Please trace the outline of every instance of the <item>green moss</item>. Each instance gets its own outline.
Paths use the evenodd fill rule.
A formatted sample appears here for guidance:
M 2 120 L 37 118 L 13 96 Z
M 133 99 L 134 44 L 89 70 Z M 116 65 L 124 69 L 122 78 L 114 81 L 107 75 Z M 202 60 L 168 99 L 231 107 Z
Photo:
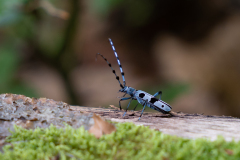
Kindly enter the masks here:
M 15 131 L 11 136 L 7 137 L 7 141 L 13 145 L 6 145 L 3 149 L 4 153 L 0 153 L 0 160 L 9 159 L 10 160 L 19 159 L 27 159 L 31 160 L 40 159 L 47 159 L 59 155 L 63 159 L 79 159 L 83 160 L 100 159 L 123 159 L 140 160 L 144 159 L 148 160 L 171 159 L 240 159 L 240 142 L 226 142 L 223 138 L 219 137 L 217 140 L 212 142 L 205 139 L 190 140 L 164 134 L 158 131 L 152 130 L 147 127 L 141 126 L 137 126 L 131 123 L 116 123 L 117 132 L 103 136 L 99 139 L 96 138 L 83 128 L 75 129 L 67 125 L 64 129 L 57 129 L 54 125 L 47 129 L 42 129 L 28 130 L 15 126 Z

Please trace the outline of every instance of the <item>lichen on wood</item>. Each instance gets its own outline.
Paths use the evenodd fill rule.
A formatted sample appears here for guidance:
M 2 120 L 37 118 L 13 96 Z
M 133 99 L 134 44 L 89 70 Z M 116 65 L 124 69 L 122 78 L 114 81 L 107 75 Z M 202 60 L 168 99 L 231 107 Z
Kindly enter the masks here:
M 51 99 L 43 98 L 30 98 L 22 95 L 10 94 L 1 94 L 0 97 L 0 137 L 4 137 L 10 135 L 9 130 L 13 130 L 13 125 L 16 124 L 28 129 L 33 129 L 37 127 L 43 128 L 47 128 L 51 123 L 58 127 L 64 127 L 64 123 L 68 124 L 75 128 L 80 128 L 78 127 L 84 126 L 88 130 L 93 124 L 92 113 L 84 113 L 80 111 L 72 110 L 68 104 L 60 101 L 55 101 Z

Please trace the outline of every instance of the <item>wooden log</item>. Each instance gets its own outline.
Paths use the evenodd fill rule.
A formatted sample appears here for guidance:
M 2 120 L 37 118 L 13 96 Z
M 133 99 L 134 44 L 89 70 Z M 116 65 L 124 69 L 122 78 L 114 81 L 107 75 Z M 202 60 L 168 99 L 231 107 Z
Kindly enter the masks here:
M 145 112 L 139 122 L 138 119 L 140 115 L 140 111 L 128 111 L 124 118 L 122 116 L 125 111 L 120 111 L 118 107 L 106 108 L 95 108 L 76 106 L 71 106 L 63 102 L 55 101 L 50 99 L 42 98 L 37 99 L 35 98 L 30 98 L 22 95 L 8 94 L 0 94 L 0 140 L 10 134 L 8 130 L 13 128 L 14 124 L 20 125 L 25 128 L 29 128 L 33 129 L 37 127 L 47 128 L 51 123 L 59 127 L 64 127 L 64 122 L 76 128 L 83 126 L 88 130 L 94 123 L 92 117 L 93 113 L 97 114 L 106 119 L 117 122 L 131 122 L 137 125 L 142 125 L 149 126 L 150 128 L 158 130 L 164 133 L 192 139 L 199 138 L 208 138 L 211 140 L 215 140 L 218 135 L 223 136 L 228 141 L 234 139 L 239 142 L 240 138 L 240 119 L 228 116 L 208 116 L 197 114 L 176 113 L 172 112 L 172 116 L 168 114 L 166 115 L 159 113 L 151 113 Z
M 131 122 L 137 124 L 135 125 L 140 125 L 149 126 L 150 128 L 158 130 L 166 134 L 175 135 L 181 137 L 193 139 L 200 138 L 207 138 L 211 140 L 215 140 L 218 136 L 222 136 L 228 141 L 234 140 L 239 142 L 240 138 L 240 119 L 228 116 L 211 116 L 199 114 L 195 114 L 177 113 L 178 116 L 172 116 L 166 115 L 159 113 L 148 113 L 144 112 L 143 116 L 142 116 L 140 121 L 138 121 L 139 116 L 141 112 L 132 111 L 128 111 L 124 118 L 122 116 L 124 112 L 117 109 L 92 108 L 86 107 L 82 107 L 70 106 L 74 110 L 79 110 L 83 112 L 91 113 L 95 113 L 109 120 L 116 122 Z

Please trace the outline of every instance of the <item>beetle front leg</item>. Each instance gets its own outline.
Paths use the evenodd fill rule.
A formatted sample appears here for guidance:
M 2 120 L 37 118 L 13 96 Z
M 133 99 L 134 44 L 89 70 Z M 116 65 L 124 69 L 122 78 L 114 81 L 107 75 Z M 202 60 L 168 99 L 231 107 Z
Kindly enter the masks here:
M 123 117 L 124 117 L 128 109 L 130 104 L 133 99 L 131 99 L 128 105 L 124 114 L 123 113 Z M 132 98 L 131 96 L 130 98 Z
M 123 97 L 125 98 L 121 98 L 119 101 L 119 106 L 121 111 L 122 110 L 121 105 L 120 101 L 121 103 L 121 101 L 131 99 L 133 97 Z

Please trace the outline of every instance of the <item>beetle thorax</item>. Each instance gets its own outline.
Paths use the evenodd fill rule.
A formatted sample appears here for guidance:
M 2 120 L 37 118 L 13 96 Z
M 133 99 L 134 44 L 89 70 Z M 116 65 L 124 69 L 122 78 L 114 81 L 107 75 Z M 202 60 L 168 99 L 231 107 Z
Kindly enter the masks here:
M 130 95 L 131 96 L 133 96 L 136 90 L 137 89 L 135 89 L 131 87 L 125 86 L 125 87 L 120 90 L 120 91 Z

